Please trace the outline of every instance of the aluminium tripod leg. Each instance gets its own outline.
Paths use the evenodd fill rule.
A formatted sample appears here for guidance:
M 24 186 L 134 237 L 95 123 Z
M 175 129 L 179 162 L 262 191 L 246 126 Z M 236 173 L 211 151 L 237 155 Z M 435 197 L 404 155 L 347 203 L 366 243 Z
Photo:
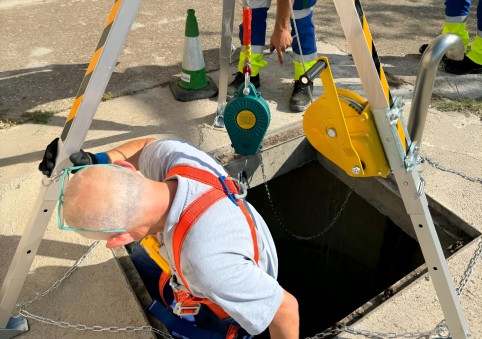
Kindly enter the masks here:
M 68 156 L 81 148 L 103 94 L 108 83 L 132 24 L 135 19 L 141 0 L 116 0 L 111 10 L 100 39 L 84 77 L 60 138 L 56 165 L 52 173 L 52 180 L 44 177 L 42 181 L 42 186 L 33 211 L 30 217 L 0 291 L 0 337 L 7 338 L 9 319 L 18 319 L 10 317 L 15 306 L 29 270 L 44 234 L 52 213 L 57 202 L 60 189 L 59 182 L 54 179 L 69 164 Z
M 230 60 L 231 54 L 232 38 L 233 22 L 234 20 L 235 0 L 224 0 L 223 3 L 222 28 L 221 36 L 220 57 L 220 61 L 219 82 L 218 86 L 219 90 L 218 95 L 218 105 L 214 122 L 214 127 L 224 127 L 224 110 L 226 105 L 227 93 Z
M 393 171 L 403 201 L 406 209 L 411 219 L 431 278 L 434 286 L 443 312 L 446 320 L 447 326 L 453 338 L 469 338 L 471 334 L 460 304 L 449 269 L 442 250 L 429 209 L 427 199 L 424 190 L 424 182 L 417 171 L 409 172 L 403 169 Z
M 417 171 L 406 164 L 407 159 L 412 161 L 413 155 L 413 147 L 401 113 L 402 103 L 398 100 L 393 100 L 390 94 L 387 81 L 373 44 L 366 20 L 361 7 L 360 0 L 349 1 L 345 0 L 334 0 L 335 6 L 341 21 L 344 32 L 351 49 L 353 58 L 371 108 L 380 139 L 382 143 L 388 162 L 397 182 L 407 212 L 410 216 L 436 292 L 450 332 L 453 338 L 469 338 L 471 334 L 463 312 L 437 235 L 429 209 L 423 186 L 423 180 Z M 422 81 L 427 81 L 429 77 L 425 77 Z

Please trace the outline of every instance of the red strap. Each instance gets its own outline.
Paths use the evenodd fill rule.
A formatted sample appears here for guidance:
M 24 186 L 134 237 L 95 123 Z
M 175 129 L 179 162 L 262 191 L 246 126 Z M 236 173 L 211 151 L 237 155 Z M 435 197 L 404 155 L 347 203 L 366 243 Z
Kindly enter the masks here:
M 173 249 L 174 263 L 177 273 L 181 279 L 185 287 L 190 291 L 189 287 L 182 274 L 180 261 L 181 259 L 181 250 L 186 237 L 191 228 L 206 210 L 219 200 L 226 197 L 226 194 L 222 191 L 213 188 L 196 199 L 187 207 L 181 215 L 178 223 L 175 229 L 173 237 Z
M 231 324 L 228 329 L 226 336 L 226 339 L 236 339 L 237 334 L 240 328 L 238 326 Z
M 204 213 L 213 205 L 220 200 L 228 196 L 220 180 L 212 173 L 202 169 L 188 166 L 176 166 L 166 175 L 166 179 L 174 175 L 179 175 L 214 187 L 195 199 L 183 212 L 178 223 L 175 228 L 173 236 L 173 254 L 174 264 L 177 273 L 183 284 L 188 290 L 189 294 L 183 291 L 175 292 L 176 301 L 180 302 L 186 307 L 204 304 L 210 308 L 221 320 L 230 316 L 220 307 L 208 299 L 193 296 L 181 270 L 181 252 L 184 241 L 191 228 Z M 249 225 L 254 247 L 254 259 L 257 265 L 259 257 L 255 227 L 252 218 L 242 200 L 237 200 L 238 204 Z M 237 192 L 237 186 L 231 181 L 224 181 L 231 192 Z
M 172 176 L 177 175 L 197 181 L 221 190 L 224 189 L 218 177 L 214 174 L 208 171 L 198 168 L 185 165 L 180 165 L 171 169 L 166 176 L 164 180 L 166 180 Z M 226 183 L 231 192 L 237 192 L 237 188 L 234 182 L 228 180 Z
M 254 247 L 254 260 L 258 265 L 259 256 L 259 252 L 257 244 L 257 238 L 255 226 L 250 214 L 249 213 L 243 201 L 239 200 L 238 202 L 239 206 L 245 217 L 249 225 L 252 239 Z
M 170 306 L 165 299 L 164 292 L 164 288 L 168 281 L 170 280 L 171 276 L 171 275 L 166 273 L 163 271 L 162 270 L 159 282 L 159 293 L 162 299 L 162 301 L 169 310 L 172 308 Z
M 243 45 L 251 45 L 251 33 L 252 13 L 251 8 L 244 7 L 243 10 Z

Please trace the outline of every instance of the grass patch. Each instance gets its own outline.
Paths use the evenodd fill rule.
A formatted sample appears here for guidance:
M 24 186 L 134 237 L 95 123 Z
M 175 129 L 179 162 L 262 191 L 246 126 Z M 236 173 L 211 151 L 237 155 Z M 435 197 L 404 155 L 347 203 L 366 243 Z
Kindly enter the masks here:
M 482 117 L 482 99 L 474 99 L 464 98 L 462 99 L 450 100 L 446 99 L 442 99 L 434 101 L 434 106 L 440 111 L 446 112 L 449 111 L 456 112 L 471 113 Z
M 397 88 L 399 88 L 404 85 L 408 84 L 408 82 L 390 73 L 385 71 L 385 76 L 390 87 Z
M 111 92 L 105 92 L 102 97 L 101 100 L 103 101 L 107 101 L 115 98 L 115 95 Z
M 32 121 L 37 124 L 47 124 L 51 116 L 55 114 L 57 112 L 51 111 L 47 111 L 35 110 L 37 111 L 27 112 L 23 113 L 21 116 L 23 119 L 22 123 L 24 123 L 28 121 Z

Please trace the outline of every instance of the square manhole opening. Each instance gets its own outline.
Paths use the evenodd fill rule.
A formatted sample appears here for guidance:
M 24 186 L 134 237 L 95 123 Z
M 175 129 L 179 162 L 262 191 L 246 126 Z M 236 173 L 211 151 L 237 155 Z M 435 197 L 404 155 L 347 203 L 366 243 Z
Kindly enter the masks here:
M 356 311 L 366 303 L 374 304 L 381 303 L 383 299 L 415 280 L 424 270 L 424 259 L 418 242 L 394 222 L 357 194 L 319 163 L 314 161 L 269 181 L 267 186 L 262 184 L 250 189 L 247 199 L 261 214 L 269 226 L 275 242 L 279 259 L 279 281 L 281 286 L 297 298 L 300 312 L 300 337 L 314 336 L 340 321 L 350 321 L 360 315 Z M 435 222 L 442 246 L 447 257 L 475 238 L 462 231 L 452 232 L 445 231 L 456 229 L 456 225 L 449 226 L 445 219 L 443 231 Z M 398 208 L 406 214 L 404 205 L 400 202 Z M 270 338 L 267 330 L 259 338 Z M 372 194 L 377 195 L 377 188 L 373 187 Z

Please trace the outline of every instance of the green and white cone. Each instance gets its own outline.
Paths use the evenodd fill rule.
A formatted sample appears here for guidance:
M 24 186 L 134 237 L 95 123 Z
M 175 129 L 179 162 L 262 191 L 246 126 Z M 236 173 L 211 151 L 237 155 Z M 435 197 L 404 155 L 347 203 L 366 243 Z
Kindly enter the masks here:
M 182 64 L 181 79 L 171 84 L 171 89 L 175 98 L 180 101 L 188 101 L 211 97 L 216 95 L 218 90 L 213 81 L 206 76 L 205 65 L 203 57 L 197 21 L 194 9 L 189 9 L 186 23 L 183 58 Z

